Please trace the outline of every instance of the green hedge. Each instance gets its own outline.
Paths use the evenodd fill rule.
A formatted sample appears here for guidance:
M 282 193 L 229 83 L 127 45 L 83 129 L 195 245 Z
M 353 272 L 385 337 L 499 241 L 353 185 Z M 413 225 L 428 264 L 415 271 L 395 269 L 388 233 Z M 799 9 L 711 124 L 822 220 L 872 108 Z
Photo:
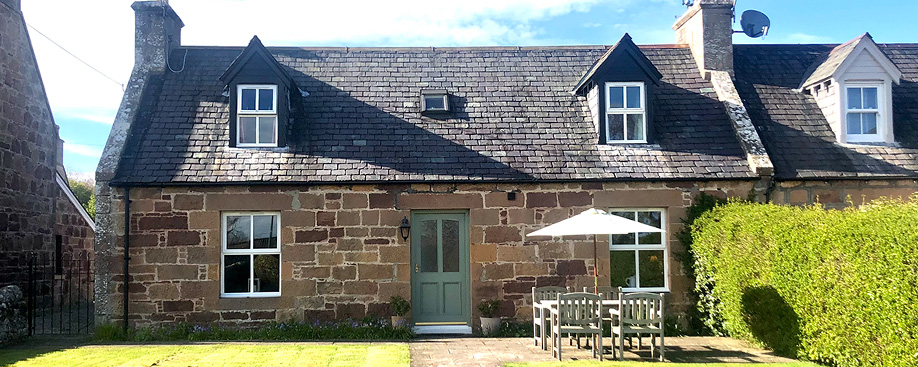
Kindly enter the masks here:
M 890 200 L 877 201 L 865 206 L 843 210 L 826 210 L 816 206 L 802 208 L 768 204 L 732 203 L 718 207 L 695 221 L 693 228 L 696 282 L 696 289 L 700 294 L 699 305 L 706 314 L 706 322 L 712 329 L 763 345 L 783 355 L 802 358 L 840 366 L 918 366 L 918 202 Z

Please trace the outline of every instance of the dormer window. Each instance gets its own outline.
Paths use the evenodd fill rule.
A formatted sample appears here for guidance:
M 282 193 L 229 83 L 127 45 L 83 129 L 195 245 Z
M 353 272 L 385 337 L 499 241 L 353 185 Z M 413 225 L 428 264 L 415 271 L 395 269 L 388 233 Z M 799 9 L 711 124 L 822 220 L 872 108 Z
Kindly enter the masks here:
M 883 140 L 881 131 L 886 124 L 882 111 L 883 83 L 869 84 L 855 84 L 849 83 L 846 87 L 846 108 L 845 121 L 847 141 L 852 142 L 879 142 Z
M 278 122 L 277 111 L 277 85 L 237 85 L 237 92 L 237 147 L 277 147 Z
M 646 143 L 646 117 L 644 83 L 637 82 L 635 83 L 606 83 L 606 138 L 607 143 Z
M 449 111 L 448 94 L 445 90 L 423 90 L 421 93 L 421 113 L 441 113 Z

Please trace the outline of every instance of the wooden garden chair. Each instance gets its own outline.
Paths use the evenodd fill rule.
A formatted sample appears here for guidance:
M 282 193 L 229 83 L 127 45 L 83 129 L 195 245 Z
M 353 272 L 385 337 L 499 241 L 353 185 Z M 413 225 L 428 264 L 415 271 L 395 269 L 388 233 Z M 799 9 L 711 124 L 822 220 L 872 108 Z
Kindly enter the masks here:
M 664 361 L 664 331 L 663 296 L 659 294 L 647 293 L 621 293 L 619 297 L 619 306 L 617 311 L 613 310 L 610 314 L 618 316 L 612 326 L 612 343 L 618 347 L 620 361 L 624 359 L 624 338 L 630 335 L 651 335 L 651 358 L 653 358 L 656 341 L 656 336 L 659 336 L 659 349 L 660 361 Z M 615 358 L 615 347 L 613 347 L 613 358 Z
M 593 356 L 602 361 L 603 357 L 602 348 L 602 332 L 601 297 L 595 294 L 583 293 L 568 293 L 558 295 L 556 308 L 550 308 L 550 324 L 552 341 L 551 345 L 552 356 L 562 360 L 562 346 L 561 339 L 563 334 L 574 335 L 590 335 L 594 338 Z
M 534 345 L 539 346 L 541 341 L 541 346 L 543 350 L 547 349 L 546 343 L 547 341 L 546 329 L 548 317 L 548 309 L 540 306 L 539 303 L 544 300 L 556 300 L 559 294 L 568 293 L 568 289 L 564 287 L 554 286 L 545 286 L 543 287 L 532 287 L 533 315 L 533 331 Z

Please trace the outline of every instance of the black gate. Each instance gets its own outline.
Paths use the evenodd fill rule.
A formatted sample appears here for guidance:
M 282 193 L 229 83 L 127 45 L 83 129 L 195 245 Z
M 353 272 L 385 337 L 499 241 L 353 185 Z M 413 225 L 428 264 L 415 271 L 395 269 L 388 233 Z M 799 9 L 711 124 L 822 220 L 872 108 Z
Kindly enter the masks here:
M 31 254 L 28 265 L 28 282 L 26 286 L 28 329 L 29 335 L 68 334 L 87 334 L 93 331 L 94 322 L 92 260 L 90 253 L 83 251 L 73 254 L 64 254 L 55 258 Z

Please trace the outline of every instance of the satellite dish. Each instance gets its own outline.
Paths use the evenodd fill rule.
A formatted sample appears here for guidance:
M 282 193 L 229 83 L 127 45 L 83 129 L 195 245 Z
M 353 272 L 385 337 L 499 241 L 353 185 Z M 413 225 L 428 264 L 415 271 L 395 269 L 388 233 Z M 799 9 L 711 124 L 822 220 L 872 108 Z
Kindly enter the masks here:
M 745 10 L 741 16 L 740 23 L 743 33 L 752 38 L 757 38 L 766 35 L 770 26 L 770 19 L 764 14 L 755 10 Z

